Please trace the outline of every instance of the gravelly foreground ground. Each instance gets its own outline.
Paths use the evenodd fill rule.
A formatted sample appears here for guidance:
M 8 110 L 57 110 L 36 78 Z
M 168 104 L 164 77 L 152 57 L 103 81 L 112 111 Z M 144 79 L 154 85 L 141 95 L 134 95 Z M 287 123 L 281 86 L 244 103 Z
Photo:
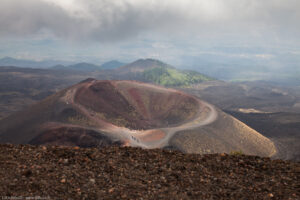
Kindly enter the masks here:
M 0 195 L 3 199 L 13 197 L 30 197 L 54 199 L 300 199 L 300 163 L 290 162 L 252 156 L 231 156 L 223 154 L 205 155 L 188 155 L 173 151 L 153 150 L 145 150 L 134 148 L 127 148 L 111 147 L 100 150 L 94 149 L 82 149 L 74 147 L 50 147 L 22 145 L 0 145 Z

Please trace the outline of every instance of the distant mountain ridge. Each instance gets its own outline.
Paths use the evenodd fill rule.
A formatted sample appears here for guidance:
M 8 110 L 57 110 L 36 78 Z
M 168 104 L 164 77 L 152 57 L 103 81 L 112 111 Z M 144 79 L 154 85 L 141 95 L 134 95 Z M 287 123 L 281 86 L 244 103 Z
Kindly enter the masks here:
M 126 63 L 123 63 L 116 60 L 111 60 L 113 61 L 109 61 L 102 64 L 101 67 L 103 69 L 115 69 L 120 67 L 126 65 Z
M 147 59 L 140 59 L 133 62 L 124 66 L 120 67 L 121 68 L 117 70 L 120 72 L 127 72 L 125 73 L 131 72 L 135 73 L 138 72 L 142 72 L 145 70 L 154 69 L 152 68 L 160 67 L 175 68 L 161 61 L 149 58 Z
M 165 86 L 187 86 L 191 84 L 199 83 L 204 81 L 215 80 L 212 78 L 195 71 L 181 70 L 174 67 L 161 61 L 153 59 L 140 59 L 136 61 L 127 65 L 121 67 L 115 70 L 120 79 L 125 79 L 126 76 L 129 79 L 136 80 L 153 83 L 158 84 Z
M 0 60 L 0 66 L 12 66 L 19 67 L 38 68 L 47 68 L 58 65 L 69 65 L 73 63 L 73 62 L 64 61 L 52 60 L 38 61 L 23 59 L 17 59 L 9 57 L 5 57 L 1 59 Z
M 80 63 L 79 63 L 67 66 L 60 66 L 61 69 L 70 70 L 86 71 L 96 71 L 101 70 L 101 67 L 97 65 L 84 62 Z M 57 66 L 54 67 L 57 69 Z
M 140 59 L 128 64 L 125 64 L 115 60 L 107 62 L 100 66 L 88 63 L 80 63 L 68 66 L 56 66 L 52 69 L 60 69 L 69 70 L 84 71 L 89 72 L 98 71 L 104 75 L 107 79 L 126 80 L 137 80 L 139 81 L 153 83 L 165 86 L 177 87 L 178 86 L 187 86 L 205 81 L 215 80 L 214 79 L 195 71 L 187 70 L 181 70 L 174 67 L 159 60 L 152 59 Z
M 120 62 L 116 60 L 112 60 L 104 63 L 102 65 L 98 65 L 84 62 L 79 63 L 67 66 L 59 65 L 57 65 L 51 68 L 52 69 L 56 69 L 71 70 L 84 71 L 88 72 L 106 70 L 113 70 L 127 64 Z
M 116 60 L 109 61 L 100 65 L 85 62 L 68 64 L 64 63 L 61 61 L 39 61 L 41 62 L 26 60 L 20 60 L 12 58 L 7 57 L 0 60 L 0 66 L 15 66 L 19 67 L 40 68 L 45 68 L 55 70 L 73 71 L 86 72 L 100 72 L 105 79 L 133 80 L 135 80 L 152 83 L 173 87 L 187 86 L 205 81 L 214 80 L 213 78 L 207 76 L 195 71 L 190 71 L 177 69 L 174 67 L 159 60 L 149 58 L 147 59 L 140 59 L 128 64 L 123 63 Z
M 94 63 L 80 62 L 78 63 L 66 61 L 52 60 L 37 61 L 24 59 L 18 59 L 10 57 L 5 57 L 0 59 L 0 66 L 12 66 L 16 67 L 35 68 L 47 68 L 59 70 L 59 69 L 68 70 L 92 71 L 96 71 L 106 69 L 106 70 L 115 69 L 122 66 L 127 64 L 116 60 L 112 60 L 104 63 L 102 65 L 92 64 Z

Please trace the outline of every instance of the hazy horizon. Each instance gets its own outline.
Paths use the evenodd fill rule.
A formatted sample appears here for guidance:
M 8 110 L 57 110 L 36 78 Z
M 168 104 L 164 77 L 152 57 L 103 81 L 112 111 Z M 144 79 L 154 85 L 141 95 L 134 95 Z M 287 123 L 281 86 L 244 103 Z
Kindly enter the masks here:
M 123 62 L 131 62 L 140 58 L 152 58 L 161 60 L 177 67 L 195 69 L 201 71 L 211 67 L 229 67 L 235 70 L 250 69 L 255 72 L 259 69 L 263 69 L 262 74 L 286 71 L 287 75 L 300 75 L 300 37 L 299 14 L 300 2 L 296 0 L 268 0 L 264 1 L 254 0 L 171 0 L 160 1 L 132 0 L 122 0 L 118 1 L 98 0 L 91 1 L 81 0 L 28 0 L 24 1 L 12 0 L 1 0 L 0 5 L 0 57 L 12 57 L 20 59 L 41 60 L 60 60 L 72 62 L 80 62 L 103 63 L 110 60 L 119 60 Z

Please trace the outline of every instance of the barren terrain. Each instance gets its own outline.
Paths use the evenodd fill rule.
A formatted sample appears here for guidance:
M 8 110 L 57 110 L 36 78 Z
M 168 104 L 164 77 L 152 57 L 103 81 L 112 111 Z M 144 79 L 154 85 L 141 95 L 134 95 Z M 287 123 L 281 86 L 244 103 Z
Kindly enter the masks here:
M 295 200 L 300 198 L 299 183 L 299 174 L 300 164 L 296 163 L 253 156 L 218 154 L 203 155 L 195 154 L 185 154 L 175 151 L 167 151 L 158 149 L 152 150 L 145 150 L 138 148 L 125 148 L 113 147 L 98 149 L 67 147 L 16 145 L 0 145 L 0 193 L 2 197 L 39 197 L 51 199 L 279 199 L 288 199 Z
M 20 144 L 39 144 L 75 145 L 87 147 L 101 147 L 113 144 L 146 148 L 174 148 L 184 152 L 197 153 L 205 153 L 204 149 L 210 149 L 210 153 L 238 151 L 242 151 L 248 154 L 266 156 L 273 156 L 276 152 L 276 148 L 270 140 L 233 118 L 228 116 L 213 106 L 195 97 L 180 91 L 159 86 L 133 81 L 99 81 L 92 79 L 87 80 L 59 92 L 49 97 L 28 109 L 0 121 L 0 141 Z M 216 148 L 216 142 L 223 144 Z M 176 142 L 172 139 L 177 138 Z

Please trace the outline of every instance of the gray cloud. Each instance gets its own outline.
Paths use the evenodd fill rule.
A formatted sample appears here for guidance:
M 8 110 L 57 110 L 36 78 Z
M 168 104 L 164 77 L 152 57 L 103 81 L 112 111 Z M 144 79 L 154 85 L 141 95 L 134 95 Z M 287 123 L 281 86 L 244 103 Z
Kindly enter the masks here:
M 22 36 L 26 36 L 30 37 L 40 33 L 45 32 L 59 38 L 73 40 L 108 41 L 122 40 L 145 33 L 162 35 L 167 37 L 184 35 L 205 36 L 211 36 L 212 35 L 217 37 L 227 35 L 233 36 L 238 35 L 251 35 L 255 37 L 262 37 L 272 34 L 276 37 L 295 37 L 300 34 L 300 28 L 299 24 L 300 14 L 300 0 L 294 0 L 197 0 L 155 0 L 151 1 L 147 0 L 121 0 L 117 1 L 107 0 L 74 0 L 67 4 L 62 4 L 63 1 L 57 0 L 0 0 L 0 37 Z

